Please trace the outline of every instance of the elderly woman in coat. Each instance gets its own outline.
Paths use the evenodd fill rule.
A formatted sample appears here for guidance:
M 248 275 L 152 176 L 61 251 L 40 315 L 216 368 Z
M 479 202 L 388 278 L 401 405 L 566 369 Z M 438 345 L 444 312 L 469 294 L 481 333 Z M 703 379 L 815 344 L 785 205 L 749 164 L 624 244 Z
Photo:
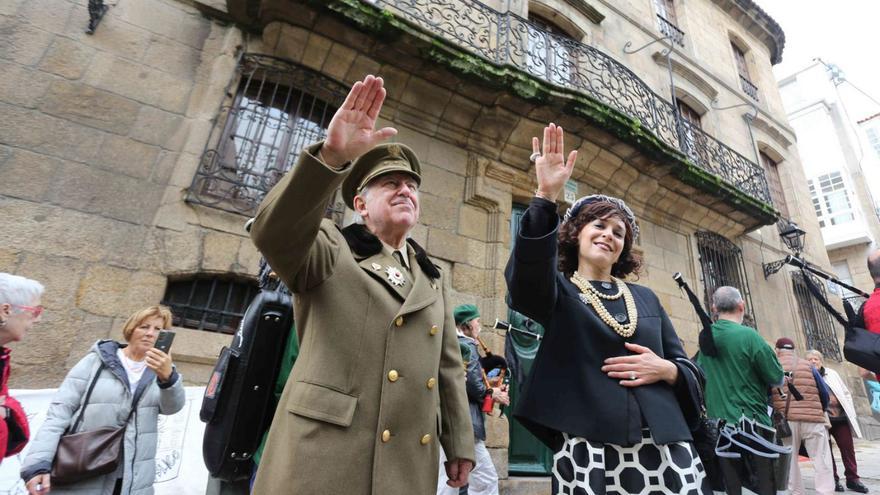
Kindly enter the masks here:
M 44 288 L 39 282 L 19 276 L 0 272 L 0 420 L 0 459 L 15 455 L 23 449 L 29 439 L 29 431 L 27 417 L 20 403 L 15 399 L 8 396 L 8 380 L 10 373 L 10 350 L 5 346 L 12 342 L 21 341 L 27 333 L 40 319 L 43 309 L 39 302 Z
M 124 324 L 122 332 L 127 344 L 121 344 L 113 340 L 99 340 L 86 356 L 72 368 L 53 397 L 45 421 L 33 440 L 21 472 L 30 495 L 58 494 L 63 493 L 98 495 L 151 495 L 153 491 L 159 413 L 169 415 L 178 412 L 186 402 L 181 376 L 173 366 L 171 356 L 154 347 L 159 331 L 171 327 L 171 312 L 163 306 L 153 306 L 134 312 Z M 119 427 L 121 418 L 129 418 L 123 441 L 123 461 L 114 473 L 95 477 L 70 485 L 52 485 L 50 473 L 60 438 L 66 433 L 84 406 L 85 412 L 76 432 L 89 431 L 104 427 Z M 87 404 L 83 404 L 88 388 L 95 383 Z M 135 397 L 137 401 L 135 414 L 128 415 Z
M 860 493 L 867 493 L 868 489 L 860 480 L 858 473 L 853 442 L 853 436 L 862 437 L 851 393 L 844 381 L 835 370 L 824 367 L 822 354 L 817 350 L 808 350 L 805 357 L 822 375 L 831 392 L 829 399 L 828 413 L 831 426 L 829 432 L 837 444 L 843 462 L 847 488 Z M 844 491 L 839 479 L 836 463 L 832 463 L 835 482 L 835 491 L 840 492 Z

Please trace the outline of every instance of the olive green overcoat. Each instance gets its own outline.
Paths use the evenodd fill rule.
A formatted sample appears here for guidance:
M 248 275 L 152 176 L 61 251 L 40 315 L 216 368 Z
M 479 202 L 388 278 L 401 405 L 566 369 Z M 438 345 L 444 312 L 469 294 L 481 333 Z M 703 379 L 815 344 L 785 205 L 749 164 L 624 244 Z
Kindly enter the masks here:
M 440 271 L 434 270 L 435 279 L 424 273 L 410 248 L 410 270 L 402 287 L 391 283 L 386 269 L 401 266 L 385 251 L 367 256 L 357 253 L 334 224 L 322 218 L 331 195 L 350 171 L 351 164 L 336 172 L 315 158 L 320 142 L 304 151 L 294 169 L 276 185 L 261 204 L 250 234 L 255 244 L 294 295 L 294 310 L 302 347 L 276 411 L 254 486 L 255 494 L 428 495 L 436 492 L 440 443 L 449 458 L 474 459 L 473 434 L 464 384 L 464 373 L 451 311 Z

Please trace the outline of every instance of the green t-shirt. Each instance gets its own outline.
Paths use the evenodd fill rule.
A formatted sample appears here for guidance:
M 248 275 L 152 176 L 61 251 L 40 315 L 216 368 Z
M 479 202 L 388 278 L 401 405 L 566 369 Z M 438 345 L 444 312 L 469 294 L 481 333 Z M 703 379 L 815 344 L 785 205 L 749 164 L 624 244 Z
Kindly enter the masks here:
M 768 426 L 773 426 L 767 413 L 768 405 L 768 387 L 781 383 L 783 379 L 783 370 L 773 350 L 754 329 L 726 320 L 719 320 L 711 326 L 719 356 L 711 357 L 700 353 L 697 358 L 697 362 L 705 372 L 707 384 L 705 394 L 707 413 L 710 418 L 722 418 L 729 422 L 737 422 L 742 415 L 759 421 Z

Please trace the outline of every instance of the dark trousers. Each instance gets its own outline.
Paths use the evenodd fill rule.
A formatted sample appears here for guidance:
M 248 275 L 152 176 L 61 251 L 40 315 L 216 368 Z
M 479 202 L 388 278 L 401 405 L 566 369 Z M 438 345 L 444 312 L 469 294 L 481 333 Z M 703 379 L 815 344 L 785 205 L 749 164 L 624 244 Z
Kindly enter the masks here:
M 852 430 L 848 421 L 833 423 L 831 428 L 830 433 L 838 447 L 845 470 L 844 474 L 847 481 L 858 481 L 857 464 L 854 450 Z M 839 480 L 836 464 L 833 460 L 833 448 L 832 451 L 832 463 L 835 481 Z

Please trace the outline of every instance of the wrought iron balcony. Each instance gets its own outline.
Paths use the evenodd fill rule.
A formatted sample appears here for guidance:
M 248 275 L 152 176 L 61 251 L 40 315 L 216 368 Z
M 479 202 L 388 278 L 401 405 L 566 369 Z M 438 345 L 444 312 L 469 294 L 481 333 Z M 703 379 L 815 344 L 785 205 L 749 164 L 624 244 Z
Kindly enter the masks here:
M 563 36 L 548 32 L 514 13 L 497 11 L 476 0 L 361 0 L 366 4 L 386 9 L 412 24 L 495 64 L 513 67 L 551 84 L 579 92 L 638 121 L 642 128 L 649 130 L 663 142 L 685 154 L 702 170 L 717 175 L 744 193 L 767 204 L 772 204 L 764 169 L 716 139 L 680 119 L 673 105 L 656 93 L 630 69 L 598 49 Z
M 685 33 L 678 28 L 675 24 L 658 14 L 660 32 L 665 36 L 669 37 L 670 40 L 680 46 L 684 47 L 684 37 Z
M 758 93 L 758 89 L 749 79 L 742 75 L 739 76 L 740 79 L 742 90 L 749 96 L 756 101 L 759 101 Z

